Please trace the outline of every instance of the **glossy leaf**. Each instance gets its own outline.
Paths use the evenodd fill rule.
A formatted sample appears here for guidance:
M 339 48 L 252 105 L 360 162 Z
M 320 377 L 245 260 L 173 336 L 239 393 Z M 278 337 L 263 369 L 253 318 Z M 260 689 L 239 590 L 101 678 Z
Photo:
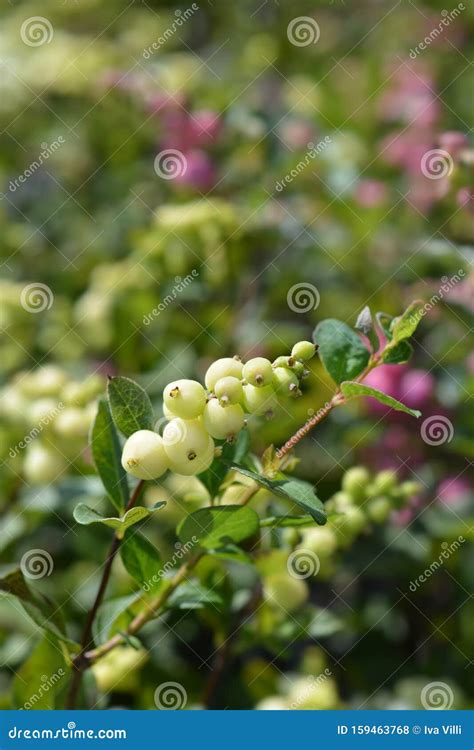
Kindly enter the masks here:
M 123 563 L 130 576 L 148 591 L 153 590 L 160 581 L 158 574 L 161 568 L 161 559 L 158 551 L 148 540 L 145 536 L 135 530 L 128 530 L 125 535 L 122 543 L 120 547 L 120 552 Z
M 122 615 L 136 602 L 140 599 L 141 591 L 123 596 L 107 600 L 99 607 L 93 626 L 93 635 L 95 643 L 99 645 L 107 640 L 111 634 L 112 627 L 117 620 Z
M 334 381 L 338 384 L 344 380 L 353 378 L 360 374 L 368 364 L 370 354 L 359 335 L 343 322 L 335 319 L 329 319 L 320 323 L 316 328 L 313 335 L 314 342 L 319 346 L 318 353 L 323 365 Z
M 16 672 L 11 687 L 12 700 L 16 708 L 27 710 L 53 710 L 58 707 L 56 703 L 57 695 L 67 688 L 67 678 L 69 671 L 63 652 L 48 637 L 44 637 L 35 646 L 27 659 Z
M 148 508 L 141 506 L 133 507 L 121 517 L 103 517 L 94 509 L 83 503 L 78 504 L 74 510 L 73 515 L 76 522 L 82 525 L 88 525 L 96 523 L 102 524 L 111 528 L 115 529 L 118 536 L 122 538 L 127 529 L 142 520 L 151 516 L 157 511 L 164 507 L 165 502 L 161 502 L 156 504 L 153 508 Z
M 289 478 L 271 480 L 257 473 L 239 466 L 234 465 L 233 469 L 246 476 L 253 479 L 258 483 L 276 495 L 281 496 L 295 504 L 307 513 L 309 513 L 316 522 L 321 525 L 325 524 L 327 519 L 323 504 L 316 494 L 313 487 L 310 483 L 301 480 Z
M 359 396 L 365 396 L 374 398 L 381 403 L 395 410 L 407 413 L 408 414 L 417 418 L 421 416 L 421 412 L 410 408 L 387 394 L 380 391 L 374 388 L 361 383 L 347 382 L 341 383 L 341 390 L 344 396 L 348 399 Z
M 259 527 L 258 515 L 251 509 L 245 506 L 235 505 L 228 505 L 212 508 L 203 508 L 187 516 L 178 528 L 179 539 L 184 543 L 194 542 L 207 549 L 218 549 L 229 544 L 238 543 L 258 533 Z
M 416 330 L 422 318 L 423 302 L 417 300 L 410 304 L 403 314 L 392 321 L 391 328 L 392 337 L 394 342 L 398 342 L 411 337 Z
M 126 377 L 119 376 L 109 379 L 107 393 L 114 422 L 122 434 L 127 437 L 139 430 L 153 430 L 154 422 L 154 416 L 151 402 L 146 392 L 134 381 Z
M 108 403 L 102 398 L 99 403 L 98 411 L 91 432 L 91 447 L 94 460 L 97 470 L 110 499 L 117 510 L 121 513 L 129 501 L 129 489 L 126 474 L 121 463 L 121 447 Z

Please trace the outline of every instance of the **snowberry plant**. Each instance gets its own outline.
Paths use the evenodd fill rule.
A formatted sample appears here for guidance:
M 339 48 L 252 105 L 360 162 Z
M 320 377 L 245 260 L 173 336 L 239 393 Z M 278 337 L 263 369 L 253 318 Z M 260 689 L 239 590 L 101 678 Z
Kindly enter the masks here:
M 76 706 L 83 677 L 92 666 L 97 674 L 115 650 L 136 649 L 139 662 L 143 655 L 142 628 L 180 602 L 180 593 L 192 581 L 195 571 L 206 557 L 250 565 L 263 576 L 269 545 L 263 542 L 264 531 L 284 531 L 280 553 L 271 552 L 272 561 L 301 546 L 317 550 L 321 558 L 333 557 L 349 526 L 353 537 L 367 521 L 386 522 L 392 501 L 381 502 L 378 496 L 390 494 L 369 479 L 364 469 L 353 469 L 340 494 L 331 499 L 327 509 L 310 483 L 288 475 L 296 465 L 290 452 L 332 410 L 359 396 L 374 398 L 391 408 L 419 417 L 420 413 L 362 382 L 368 373 L 381 364 L 407 362 L 413 349 L 408 341 L 421 318 L 422 303 L 415 302 L 398 318 L 377 312 L 375 322 L 369 309 L 365 307 L 353 328 L 338 319 L 323 320 L 315 329 L 312 341 L 300 341 L 273 362 L 260 356 L 244 362 L 238 356 L 219 358 L 208 367 L 203 383 L 185 378 L 171 382 L 163 389 L 163 418 L 156 414 L 147 393 L 133 380 L 121 376 L 110 378 L 106 398 L 101 399 L 91 433 L 91 448 L 95 466 L 115 514 L 104 516 L 88 504 L 80 503 L 73 512 L 78 524 L 100 524 L 109 528 L 112 536 L 109 552 L 103 566 L 100 584 L 80 633 L 68 632 L 60 617 L 51 617 L 52 604 L 27 584 L 20 569 L 9 574 L 0 584 L 3 590 L 17 597 L 37 624 L 60 643 L 70 675 L 63 705 Z M 165 503 L 146 504 L 146 489 L 163 481 L 167 472 L 186 477 L 195 475 L 206 490 L 209 502 L 181 519 L 175 533 L 185 554 L 162 574 L 166 561 L 136 525 L 157 522 Z M 282 447 L 269 446 L 260 458 L 251 452 L 249 434 L 261 418 L 271 418 L 281 407 L 290 412 L 310 373 L 306 365 L 316 356 L 335 383 L 334 394 Z M 273 568 L 257 594 L 288 611 L 305 600 L 303 581 L 289 581 L 286 566 L 283 575 Z M 107 601 L 107 592 L 115 558 L 119 554 L 132 582 L 130 596 Z M 201 586 L 195 586 L 193 606 L 204 606 L 213 599 Z M 263 490 L 278 503 L 250 503 Z M 297 601 L 278 601 L 296 587 Z M 304 527 L 302 535 L 289 542 L 289 536 Z M 240 489 L 229 503 L 234 482 Z M 373 496 L 363 513 L 358 506 Z M 328 513 L 332 522 L 323 535 Z M 387 480 L 392 490 L 396 484 L 393 476 Z

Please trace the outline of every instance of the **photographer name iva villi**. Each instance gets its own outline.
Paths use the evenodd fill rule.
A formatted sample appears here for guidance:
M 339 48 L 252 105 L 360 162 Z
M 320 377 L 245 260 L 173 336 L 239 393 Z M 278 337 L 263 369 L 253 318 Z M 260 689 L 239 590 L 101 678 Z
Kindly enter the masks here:
M 423 725 L 425 726 L 416 725 L 410 726 L 405 724 L 401 725 L 352 725 L 338 724 L 337 729 L 337 735 L 366 735 L 370 734 L 385 735 L 391 735 L 395 734 L 400 735 L 416 734 L 433 735 L 462 735 L 462 724 L 449 724 L 438 726 Z
M 337 724 L 337 734 L 345 734 L 349 735 L 354 734 L 441 734 L 458 735 L 462 734 L 462 724 L 443 724 L 439 727 L 415 724 L 411 727 L 406 724 L 349 724 Z

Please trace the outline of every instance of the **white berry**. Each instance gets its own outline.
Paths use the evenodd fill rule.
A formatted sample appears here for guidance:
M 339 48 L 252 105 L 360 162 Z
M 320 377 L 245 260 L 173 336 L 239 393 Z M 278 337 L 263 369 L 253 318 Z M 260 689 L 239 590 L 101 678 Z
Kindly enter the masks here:
M 222 407 L 231 404 L 240 404 L 243 400 L 244 394 L 241 380 L 232 376 L 227 376 L 217 381 L 214 388 L 214 392 Z
M 214 390 L 217 381 L 227 376 L 231 376 L 240 379 L 242 378 L 242 372 L 243 366 L 240 360 L 232 358 L 221 358 L 212 363 L 208 369 L 205 376 L 205 385 L 208 390 Z
M 268 359 L 261 357 L 257 357 L 248 361 L 243 368 L 243 377 L 248 383 L 256 387 L 262 387 L 270 384 L 272 380 L 273 374 L 272 364 Z
M 165 473 L 169 465 L 162 438 L 156 433 L 149 430 L 141 430 L 132 434 L 125 443 L 122 454 L 122 465 L 125 470 L 132 475 L 140 479 L 147 480 L 158 478 Z
M 192 419 L 196 418 L 202 414 L 206 401 L 206 393 L 202 385 L 194 380 L 183 379 L 172 382 L 164 389 L 163 396 L 163 400 L 166 407 L 176 416 L 186 419 Z
M 231 405 L 224 407 L 220 405 L 217 399 L 211 399 L 206 405 L 203 417 L 203 423 L 206 429 L 213 438 L 220 439 L 224 439 L 235 436 L 245 425 L 245 416 L 242 407 L 238 404 Z

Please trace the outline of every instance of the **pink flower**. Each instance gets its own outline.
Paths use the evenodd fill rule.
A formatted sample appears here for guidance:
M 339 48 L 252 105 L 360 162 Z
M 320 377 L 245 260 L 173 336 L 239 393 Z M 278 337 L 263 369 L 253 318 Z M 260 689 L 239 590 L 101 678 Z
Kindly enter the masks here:
M 221 129 L 221 120 L 218 114 L 211 110 L 201 110 L 191 114 L 189 125 L 190 138 L 195 146 L 200 146 L 207 145 L 215 141 L 220 133 Z
M 423 370 L 412 369 L 405 373 L 401 380 L 399 390 L 399 397 L 401 401 L 411 408 L 422 408 L 429 400 L 433 396 L 435 384 L 435 379 L 431 374 Z
M 440 148 L 450 153 L 453 158 L 456 158 L 460 151 L 467 147 L 469 142 L 467 136 L 463 133 L 459 131 L 448 131 L 439 135 L 438 142 Z
M 440 501 L 446 504 L 456 504 L 473 492 L 468 481 L 461 477 L 448 477 L 440 482 L 437 489 L 437 494 Z
M 355 195 L 355 199 L 361 206 L 370 208 L 378 206 L 386 201 L 387 197 L 387 189 L 384 182 L 377 180 L 368 179 L 366 180 L 361 180 L 356 187 Z
M 194 188 L 200 191 L 205 192 L 211 188 L 215 182 L 215 171 L 213 163 L 209 156 L 204 151 L 196 149 L 186 152 L 185 156 L 186 160 L 186 170 L 174 179 L 177 184 Z

